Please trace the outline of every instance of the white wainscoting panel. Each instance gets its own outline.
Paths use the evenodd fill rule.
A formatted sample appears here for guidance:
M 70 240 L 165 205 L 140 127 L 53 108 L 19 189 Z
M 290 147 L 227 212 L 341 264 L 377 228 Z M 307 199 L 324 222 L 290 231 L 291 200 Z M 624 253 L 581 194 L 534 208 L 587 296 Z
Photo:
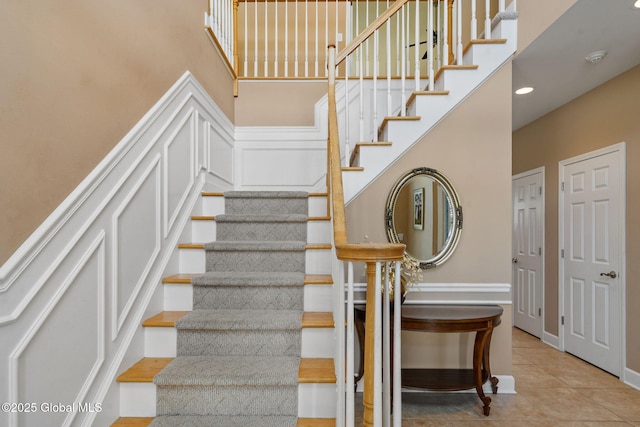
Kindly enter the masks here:
M 113 316 L 112 340 L 116 338 L 142 287 L 148 276 L 149 272 L 161 249 L 161 232 L 160 155 L 158 154 L 118 208 L 113 217 L 112 237 L 113 265 L 113 298 L 112 307 L 114 311 Z
M 118 390 L 114 380 L 125 367 L 122 360 L 142 357 L 144 335 L 139 333 L 147 307 L 157 293 L 162 277 L 176 273 L 177 246 L 209 176 L 225 177 L 217 185 L 218 190 L 233 190 L 233 173 L 229 166 L 233 163 L 234 127 L 191 74 L 187 71 L 169 90 L 0 269 L 0 402 L 34 402 L 39 410 L 34 415 L 0 412 L 0 426 L 85 425 L 109 425 L 120 414 Z M 47 405 L 83 405 L 82 410 L 42 412 Z M 90 410 L 105 402 L 102 413 Z

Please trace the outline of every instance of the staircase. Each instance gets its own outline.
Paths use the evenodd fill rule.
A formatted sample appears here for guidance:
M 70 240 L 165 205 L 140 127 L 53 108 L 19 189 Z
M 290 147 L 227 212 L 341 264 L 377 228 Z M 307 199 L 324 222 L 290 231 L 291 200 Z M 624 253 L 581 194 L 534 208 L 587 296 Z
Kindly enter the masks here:
M 198 214 L 192 217 L 192 239 L 213 240 L 207 244 L 187 243 L 179 245 L 180 273 L 163 278 L 164 311 L 144 320 L 145 357 L 117 378 L 120 385 L 121 417 L 112 426 L 279 426 L 335 426 L 336 378 L 334 364 L 334 324 L 331 301 L 330 248 L 330 223 L 326 213 L 326 195 L 283 192 L 232 192 L 224 194 L 203 192 Z

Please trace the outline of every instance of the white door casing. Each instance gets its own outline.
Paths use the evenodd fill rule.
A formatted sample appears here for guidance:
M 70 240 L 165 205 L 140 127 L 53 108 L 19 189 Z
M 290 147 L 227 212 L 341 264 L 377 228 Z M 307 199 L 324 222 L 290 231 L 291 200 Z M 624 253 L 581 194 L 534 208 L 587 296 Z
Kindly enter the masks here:
M 624 143 L 605 148 L 560 162 L 559 220 L 560 268 L 560 324 L 561 344 L 565 350 L 615 375 L 620 376 L 624 365 L 624 315 L 625 209 L 626 156 Z
M 514 325 L 519 328 L 541 339 L 543 331 L 544 274 L 544 167 L 514 175 L 512 188 L 513 194 L 513 236 L 512 255 L 513 267 L 512 272 Z

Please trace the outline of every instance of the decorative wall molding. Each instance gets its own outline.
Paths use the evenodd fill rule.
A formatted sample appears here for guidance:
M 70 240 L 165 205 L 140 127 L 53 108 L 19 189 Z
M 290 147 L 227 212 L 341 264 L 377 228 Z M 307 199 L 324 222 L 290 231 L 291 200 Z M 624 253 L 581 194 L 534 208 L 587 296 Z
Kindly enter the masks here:
M 421 283 L 410 288 L 405 301 L 403 305 L 424 304 L 489 304 L 512 305 L 511 284 L 507 283 Z M 364 296 L 366 289 L 366 283 L 358 283 L 354 285 L 354 292 L 357 304 L 365 303 Z
M 0 269 L 0 330 L 4 339 L 0 351 L 0 400 L 4 402 L 26 402 L 71 404 L 75 402 L 103 402 L 113 388 L 115 378 L 145 313 L 175 255 L 176 248 L 208 177 L 225 177 L 222 188 L 233 189 L 233 178 L 228 165 L 233 162 L 234 127 L 192 75 L 187 71 Z M 68 416 L 62 412 L 45 423 L 60 425 L 80 424 L 90 425 L 97 414 L 81 413 Z M 0 413 L 0 425 L 42 424 L 37 415 Z M 58 377 L 59 387 L 50 386 Z M 37 364 L 38 369 L 26 369 Z M 40 372 L 53 372 L 46 376 Z

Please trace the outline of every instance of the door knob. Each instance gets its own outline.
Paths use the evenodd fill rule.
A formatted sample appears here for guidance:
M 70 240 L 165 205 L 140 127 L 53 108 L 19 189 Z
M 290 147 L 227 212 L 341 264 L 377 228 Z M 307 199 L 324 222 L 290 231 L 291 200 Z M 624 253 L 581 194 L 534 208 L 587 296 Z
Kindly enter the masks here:
M 613 279 L 617 277 L 617 273 L 615 271 L 611 271 L 608 273 L 600 273 L 600 276 L 607 276 Z
M 516 263 L 518 263 L 518 259 L 516 258 L 512 258 L 512 262 L 515 264 Z

